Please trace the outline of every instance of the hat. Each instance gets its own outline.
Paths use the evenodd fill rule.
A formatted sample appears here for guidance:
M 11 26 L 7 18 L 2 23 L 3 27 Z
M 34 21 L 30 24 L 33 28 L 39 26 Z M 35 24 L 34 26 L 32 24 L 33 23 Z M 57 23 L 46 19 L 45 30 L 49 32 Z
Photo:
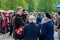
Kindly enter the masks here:
M 45 13 L 45 16 L 50 19 L 52 18 L 50 14 L 49 13 Z
M 30 15 L 29 18 L 29 23 L 33 23 L 31 22 L 36 23 L 36 17 L 32 15 Z

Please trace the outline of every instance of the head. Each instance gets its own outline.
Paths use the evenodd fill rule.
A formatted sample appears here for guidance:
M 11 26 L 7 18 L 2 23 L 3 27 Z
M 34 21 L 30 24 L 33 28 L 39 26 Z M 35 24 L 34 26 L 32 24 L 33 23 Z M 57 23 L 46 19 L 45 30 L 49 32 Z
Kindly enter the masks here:
M 50 14 L 46 12 L 45 15 L 48 19 L 52 19 L 52 18 Z
M 20 15 L 22 15 L 23 11 L 23 8 L 19 6 L 17 8 L 17 13 Z
M 36 23 L 36 17 L 32 15 L 30 15 L 29 18 L 29 23 Z
M 10 12 L 9 15 L 11 17 L 13 17 L 13 12 Z
M 36 12 L 34 12 L 33 16 L 37 17 L 38 13 Z
M 60 18 L 60 11 L 58 11 L 58 18 Z

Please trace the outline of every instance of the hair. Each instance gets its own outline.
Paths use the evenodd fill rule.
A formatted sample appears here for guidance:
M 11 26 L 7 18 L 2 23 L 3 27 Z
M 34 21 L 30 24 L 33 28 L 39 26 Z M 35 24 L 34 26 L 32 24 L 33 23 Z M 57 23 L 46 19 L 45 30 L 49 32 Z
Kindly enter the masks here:
M 45 14 L 47 18 L 52 19 L 51 15 L 50 14 L 46 12 Z
M 60 11 L 58 11 L 58 15 L 60 15 Z
M 25 9 L 23 9 L 23 12 L 25 12 Z
M 32 15 L 30 15 L 29 18 L 29 23 L 36 23 L 36 17 Z
M 17 12 L 19 9 L 24 9 L 20 6 L 18 6 L 17 8 Z

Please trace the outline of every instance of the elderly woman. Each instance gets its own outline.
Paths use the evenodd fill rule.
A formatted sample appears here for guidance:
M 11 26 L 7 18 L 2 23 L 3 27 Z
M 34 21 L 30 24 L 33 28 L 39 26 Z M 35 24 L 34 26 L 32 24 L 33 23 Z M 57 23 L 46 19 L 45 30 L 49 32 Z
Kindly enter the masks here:
M 50 14 L 46 13 L 45 16 L 42 21 L 41 34 L 41 40 L 54 40 L 54 26 L 52 20 L 51 22 L 51 18 Z
M 24 40 L 38 40 L 38 37 L 40 33 L 39 34 L 40 30 L 39 27 L 36 23 L 36 17 L 35 17 L 32 15 L 30 15 L 29 18 L 29 24 L 25 25 L 23 30 L 22 33 L 23 37 L 24 35 Z

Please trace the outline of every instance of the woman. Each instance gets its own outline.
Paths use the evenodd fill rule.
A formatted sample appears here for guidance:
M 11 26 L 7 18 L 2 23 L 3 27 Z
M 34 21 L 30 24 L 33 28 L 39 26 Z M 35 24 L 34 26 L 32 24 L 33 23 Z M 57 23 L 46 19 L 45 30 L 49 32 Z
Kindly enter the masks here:
M 54 26 L 51 20 L 51 18 L 50 14 L 46 13 L 45 16 L 42 21 L 41 34 L 41 40 L 54 40 Z
M 40 30 L 39 27 L 36 23 L 36 17 L 35 17 L 32 15 L 30 15 L 29 20 L 29 24 L 25 25 L 23 29 L 22 34 L 24 38 L 24 40 L 38 40 L 38 36 L 40 33 L 39 34 Z
M 5 34 L 5 28 L 7 24 L 7 22 L 3 14 L 2 16 L 2 34 Z
M 58 33 L 59 40 L 60 40 L 60 10 L 58 13 L 58 19 L 57 23 L 58 22 L 57 24 L 58 28 L 57 26 L 58 31 L 57 29 Z

